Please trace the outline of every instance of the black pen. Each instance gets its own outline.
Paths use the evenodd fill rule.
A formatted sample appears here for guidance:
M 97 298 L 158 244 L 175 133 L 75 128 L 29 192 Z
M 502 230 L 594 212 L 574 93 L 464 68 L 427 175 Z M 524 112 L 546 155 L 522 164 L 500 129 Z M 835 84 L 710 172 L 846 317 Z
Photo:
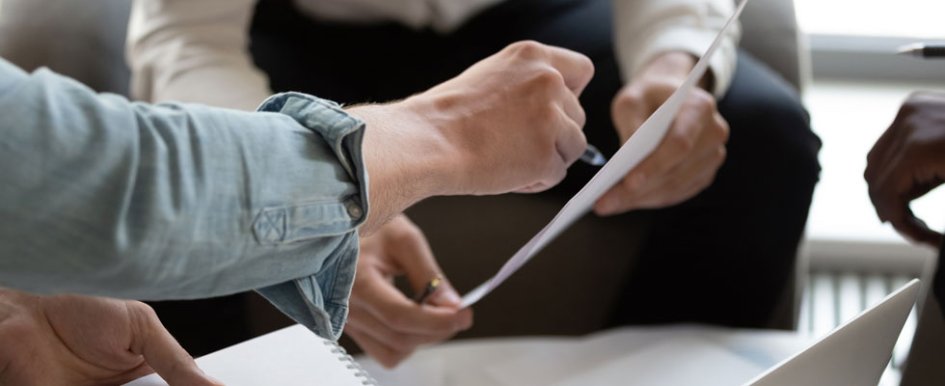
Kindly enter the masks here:
M 934 58 L 945 59 L 945 44 L 933 44 L 915 43 L 900 47 L 897 54 L 913 56 L 925 59 Z
M 586 149 L 580 158 L 580 160 L 590 165 L 595 166 L 600 166 L 604 165 L 607 161 L 606 157 L 594 146 L 590 144 L 588 144 Z

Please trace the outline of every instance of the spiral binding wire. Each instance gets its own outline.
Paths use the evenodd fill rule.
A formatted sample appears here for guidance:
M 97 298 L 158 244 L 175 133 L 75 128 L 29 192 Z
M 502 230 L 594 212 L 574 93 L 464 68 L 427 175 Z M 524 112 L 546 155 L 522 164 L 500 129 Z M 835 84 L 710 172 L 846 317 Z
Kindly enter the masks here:
M 346 363 L 346 368 L 352 371 L 355 377 L 362 379 L 362 385 L 369 386 L 379 386 L 377 380 L 375 379 L 360 366 L 346 351 L 346 350 L 335 342 L 324 340 L 325 344 L 329 346 L 331 353 L 338 355 L 339 360 Z

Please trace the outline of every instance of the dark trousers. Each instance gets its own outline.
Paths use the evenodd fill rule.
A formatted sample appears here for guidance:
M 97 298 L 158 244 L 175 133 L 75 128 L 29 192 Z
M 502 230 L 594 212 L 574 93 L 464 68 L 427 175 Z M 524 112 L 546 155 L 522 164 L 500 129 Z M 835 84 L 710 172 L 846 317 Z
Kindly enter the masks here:
M 696 321 L 736 326 L 766 326 L 793 275 L 795 257 L 819 171 L 816 155 L 821 144 L 809 128 L 809 119 L 793 89 L 763 65 L 742 52 L 732 88 L 718 106 L 732 128 L 727 160 L 713 185 L 691 201 L 670 208 L 635 212 L 609 219 L 589 218 L 582 221 L 602 229 L 579 241 L 610 255 L 602 259 L 635 261 L 622 289 L 618 288 L 602 300 L 616 302 L 614 315 L 599 315 L 594 323 L 574 322 L 577 328 L 564 331 L 579 332 L 612 324 Z M 622 85 L 613 51 L 610 0 L 510 0 L 484 12 L 450 34 L 413 30 L 395 24 L 357 25 L 317 21 L 302 15 L 286 0 L 262 0 L 253 23 L 251 50 L 257 65 L 269 75 L 274 91 L 300 91 L 345 103 L 394 101 L 424 90 L 462 72 L 465 68 L 518 40 L 530 39 L 583 52 L 595 62 L 596 75 L 580 99 L 588 116 L 585 132 L 589 141 L 610 156 L 620 147 L 610 116 L 611 100 Z M 490 202 L 522 201 L 524 205 L 541 200 L 550 203 L 534 223 L 485 237 L 489 253 L 506 259 L 597 171 L 577 162 L 562 185 L 537 196 L 477 198 L 475 202 L 447 201 L 460 206 L 489 208 Z M 485 264 L 470 252 L 478 234 L 443 234 L 443 229 L 459 222 L 437 213 L 448 204 L 433 202 L 421 204 L 411 215 L 426 232 L 445 269 L 485 269 L 481 280 L 498 268 L 499 262 Z M 491 326 L 496 333 L 549 333 L 523 325 L 517 330 L 512 319 Z M 486 313 L 502 313 L 510 304 L 492 303 L 487 299 L 477 307 L 477 328 Z M 472 215 L 499 223 L 529 222 L 484 210 Z M 575 292 L 563 290 L 556 303 L 548 307 L 547 318 L 561 312 Z M 495 232 L 496 224 L 478 228 L 478 232 Z M 523 272 L 518 282 L 527 286 L 528 272 Z M 506 286 L 510 295 L 515 288 L 515 277 Z M 455 283 L 460 290 L 477 283 Z M 627 248 L 609 248 L 622 242 Z M 455 255 L 441 253 L 453 247 Z M 580 307 L 581 299 L 574 299 L 575 307 Z

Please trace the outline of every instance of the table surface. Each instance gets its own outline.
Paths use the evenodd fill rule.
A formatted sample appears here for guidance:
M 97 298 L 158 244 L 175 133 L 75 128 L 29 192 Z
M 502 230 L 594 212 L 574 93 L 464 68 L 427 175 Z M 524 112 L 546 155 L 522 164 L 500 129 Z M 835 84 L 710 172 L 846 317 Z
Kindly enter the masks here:
M 608 384 L 635 385 L 694 384 L 689 380 L 698 379 L 696 383 L 704 386 L 741 384 L 755 377 L 768 368 L 802 350 L 810 343 L 810 339 L 792 332 L 753 330 L 738 330 L 692 325 L 620 328 L 580 337 L 529 337 L 456 341 L 433 347 L 422 349 L 394 370 L 385 369 L 367 357 L 359 357 L 358 362 L 384 386 L 405 386 L 442 385 L 446 386 L 499 385 L 519 386 L 542 385 Z M 634 373 L 632 381 L 627 379 L 627 373 Z

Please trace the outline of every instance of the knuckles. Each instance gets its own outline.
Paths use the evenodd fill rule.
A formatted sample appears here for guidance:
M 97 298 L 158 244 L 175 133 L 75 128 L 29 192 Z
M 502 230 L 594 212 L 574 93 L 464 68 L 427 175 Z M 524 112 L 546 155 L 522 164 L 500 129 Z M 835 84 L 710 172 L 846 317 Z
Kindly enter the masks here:
M 579 70 L 581 74 L 585 75 L 587 81 L 588 80 L 592 79 L 595 72 L 595 66 L 592 60 L 588 57 L 584 55 L 580 55 L 578 66 Z
M 713 159 L 715 160 L 717 165 L 721 165 L 725 160 L 727 157 L 727 150 L 725 146 L 720 146 L 713 155 Z
M 543 94 L 552 97 L 558 94 L 553 91 L 565 87 L 565 82 L 562 74 L 549 65 L 536 65 L 527 83 L 529 91 Z
M 718 137 L 722 143 L 727 143 L 730 136 L 730 127 L 725 119 L 720 116 L 719 114 L 715 114 L 714 124 L 712 127 L 714 132 Z
M 644 104 L 644 97 L 642 93 L 634 89 L 631 89 L 620 93 L 614 100 L 612 108 L 616 111 L 631 111 L 638 108 Z
M 547 47 L 539 42 L 532 40 L 525 40 L 510 44 L 506 49 L 506 51 L 515 58 L 527 60 L 535 60 L 545 58 Z
M 667 142 L 674 150 L 676 154 L 687 154 L 694 150 L 695 142 L 684 130 L 676 130 L 667 134 Z
M 694 90 L 690 95 L 688 102 L 690 106 L 705 114 L 706 113 L 716 113 L 717 105 L 715 98 L 710 94 L 702 90 Z

